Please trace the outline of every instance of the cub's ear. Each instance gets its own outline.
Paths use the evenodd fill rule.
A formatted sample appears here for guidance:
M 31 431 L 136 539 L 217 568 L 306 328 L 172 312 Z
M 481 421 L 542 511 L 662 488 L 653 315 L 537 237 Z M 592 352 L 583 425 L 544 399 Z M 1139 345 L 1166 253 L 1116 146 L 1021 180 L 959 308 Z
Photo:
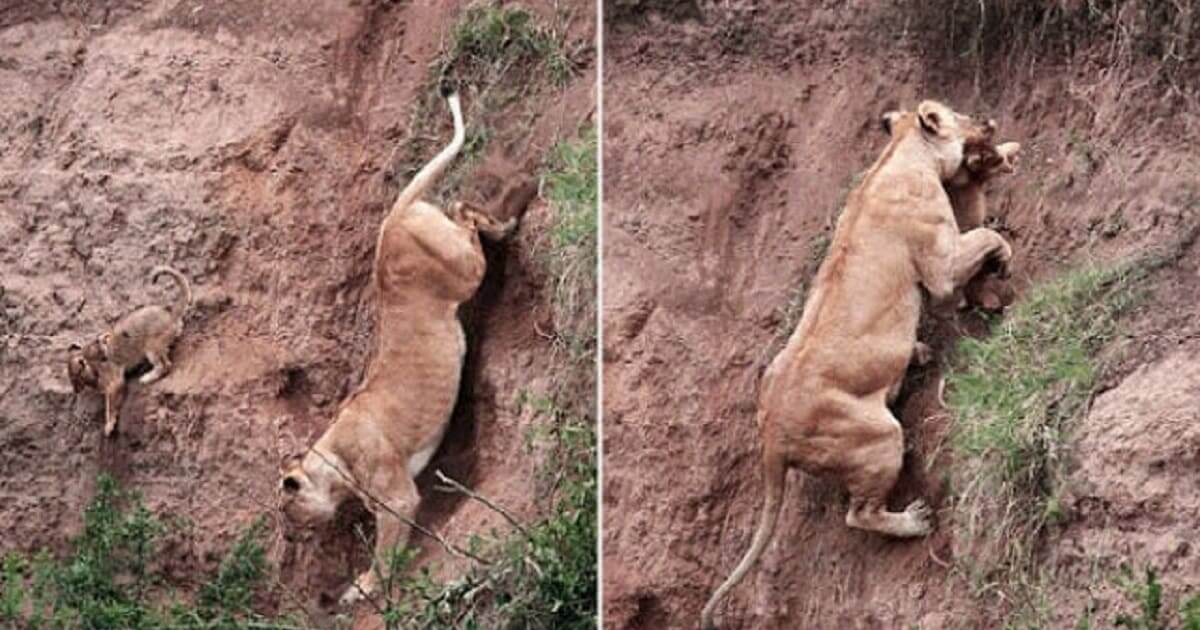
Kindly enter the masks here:
M 82 346 L 79 343 L 73 342 L 69 345 L 68 350 L 70 352 L 76 352 L 82 350 Z
M 935 102 L 931 101 L 923 101 L 918 107 L 917 112 L 918 118 L 921 125 L 926 131 L 934 135 L 940 135 L 942 129 L 944 112 L 942 106 Z
M 1010 173 L 1014 172 L 1017 162 L 1017 155 L 1020 151 L 1021 145 L 1016 142 L 1008 142 L 997 146 L 996 150 L 1001 162 L 998 168 L 1003 172 Z
M 880 124 L 883 131 L 888 134 L 891 135 L 895 127 L 895 123 L 899 120 L 903 113 L 894 110 L 883 113 L 880 118 Z
M 1014 159 L 1021 149 L 1021 145 L 1016 142 L 1007 142 L 997 146 L 996 149 L 999 154 L 1003 159 L 1008 160 Z

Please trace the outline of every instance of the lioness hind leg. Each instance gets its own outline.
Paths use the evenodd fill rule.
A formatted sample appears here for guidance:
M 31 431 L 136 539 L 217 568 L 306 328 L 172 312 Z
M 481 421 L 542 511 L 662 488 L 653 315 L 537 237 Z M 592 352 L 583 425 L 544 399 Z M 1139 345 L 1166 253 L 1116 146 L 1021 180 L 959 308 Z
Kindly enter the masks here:
M 348 606 L 377 593 L 381 577 L 391 578 L 388 572 L 394 568 L 389 560 L 395 549 L 407 543 L 413 520 L 415 516 L 419 497 L 414 480 L 402 468 L 396 475 L 399 481 L 377 498 L 388 503 L 382 506 L 375 501 L 368 501 L 369 508 L 376 518 L 376 541 L 372 566 L 359 576 L 344 592 L 339 600 L 339 605 Z
M 898 537 L 917 537 L 927 535 L 931 530 L 930 511 L 923 501 L 915 501 L 902 512 L 887 512 L 885 501 L 899 477 L 903 456 L 903 436 L 901 426 L 885 407 L 871 414 L 870 429 L 859 434 L 860 444 L 850 450 L 850 471 L 845 475 L 847 488 L 851 495 L 850 508 L 846 517 L 846 524 L 851 527 Z

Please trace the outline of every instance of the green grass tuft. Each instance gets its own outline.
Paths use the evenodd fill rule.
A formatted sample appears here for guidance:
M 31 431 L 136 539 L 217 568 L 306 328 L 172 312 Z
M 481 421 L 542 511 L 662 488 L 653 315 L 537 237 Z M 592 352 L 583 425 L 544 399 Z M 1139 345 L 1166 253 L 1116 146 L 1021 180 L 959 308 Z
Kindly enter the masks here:
M 563 37 L 551 24 L 518 6 L 503 6 L 493 2 L 480 2 L 465 9 L 452 29 L 447 47 L 434 64 L 408 126 L 397 169 L 403 180 L 410 179 L 445 142 L 444 128 L 448 120 L 444 98 L 440 92 L 443 82 L 455 87 L 462 94 L 467 137 L 460 155 L 433 191 L 433 199 L 442 202 L 457 193 L 497 135 L 496 117 L 510 106 L 547 87 L 561 88 L 578 73 L 566 50 Z
M 1046 527 L 1062 517 L 1060 498 L 1072 424 L 1094 394 L 1100 369 L 1095 356 L 1117 333 L 1117 318 L 1141 297 L 1141 281 L 1150 269 L 1144 262 L 1075 270 L 1035 289 L 984 339 L 964 339 L 958 344 L 953 371 L 947 376 L 947 403 L 956 418 L 951 440 L 956 456 L 954 482 L 957 492 L 954 525 L 958 539 L 966 543 L 973 576 L 986 580 L 1028 572 L 1039 537 Z
M 597 173 L 597 133 L 593 126 L 574 140 L 561 143 L 553 149 L 542 177 L 544 191 L 554 215 L 549 241 L 548 268 L 552 285 L 552 304 L 556 337 L 572 357 L 579 358 L 594 355 L 596 331 L 595 292 L 596 288 L 598 180 Z
M 1138 607 L 1137 615 L 1124 613 L 1117 616 L 1114 625 L 1135 630 L 1158 630 L 1163 627 L 1161 619 L 1163 591 L 1162 584 L 1158 581 L 1156 572 L 1147 566 L 1145 582 L 1139 582 L 1134 579 L 1132 572 L 1128 567 L 1123 567 L 1120 584 L 1128 597 L 1134 600 Z
M 947 404 L 955 418 L 950 441 L 956 457 L 951 476 L 955 492 L 954 529 L 959 567 L 975 585 L 1004 590 L 1008 601 L 1031 608 L 1045 576 L 1038 574 L 1036 557 L 1043 533 L 1067 517 L 1062 501 L 1074 422 L 1086 411 L 1105 366 L 1103 352 L 1118 335 L 1118 319 L 1145 297 L 1150 274 L 1177 261 L 1196 239 L 1200 225 L 1183 231 L 1174 241 L 1148 250 L 1144 255 L 1112 265 L 1082 267 L 1033 289 L 985 338 L 960 340 L 947 381 Z
M 574 66 L 565 53 L 559 37 L 547 27 L 541 24 L 526 9 L 487 3 L 470 6 L 453 29 L 451 50 L 440 62 L 442 74 L 452 76 L 487 74 L 523 63 L 539 66 L 553 82 L 562 85 L 575 74 Z

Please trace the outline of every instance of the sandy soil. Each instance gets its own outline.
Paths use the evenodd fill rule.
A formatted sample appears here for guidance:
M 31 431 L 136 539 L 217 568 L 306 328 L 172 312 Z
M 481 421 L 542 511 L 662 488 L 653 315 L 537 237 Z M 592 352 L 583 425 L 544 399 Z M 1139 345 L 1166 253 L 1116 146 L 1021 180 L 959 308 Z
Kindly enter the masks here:
M 199 571 L 211 570 L 230 542 L 260 514 L 275 519 L 275 487 L 282 462 L 307 447 L 326 427 L 339 401 L 359 382 L 373 344 L 373 298 L 369 280 L 376 229 L 402 182 L 398 152 L 428 72 L 465 2 L 275 2 L 129 1 L 109 4 L 10 2 L 0 11 L 0 235 L 0 424 L 0 551 L 60 548 L 78 525 L 98 473 L 106 471 L 143 493 L 151 510 L 180 525 L 171 532 L 160 561 L 184 589 Z M 534 330 L 543 313 L 541 242 L 550 215 L 543 201 L 535 201 L 514 241 L 488 249 L 489 273 L 477 298 L 465 310 L 470 348 L 463 392 L 444 448 L 431 464 L 525 517 L 536 513 L 533 464 L 523 445 L 534 415 L 516 404 L 518 390 L 539 391 L 552 383 L 549 343 Z M 191 277 L 198 301 L 172 354 L 175 371 L 154 386 L 132 386 L 115 438 L 101 436 L 103 404 L 98 395 L 74 395 L 65 374 L 66 346 L 96 333 L 136 305 L 172 298 L 168 284 L 150 285 L 149 268 L 166 262 Z M 576 11 L 568 37 L 571 50 L 583 50 L 580 74 L 562 91 L 544 91 L 495 115 L 496 133 L 484 161 L 535 165 L 553 142 L 574 134 L 593 109 L 594 10 L 588 2 L 534 2 L 532 8 L 550 18 L 557 9 Z M 363 513 L 352 509 L 313 544 L 291 545 L 272 533 L 270 556 L 284 588 L 316 606 L 365 567 L 367 555 L 350 530 Z M 473 502 L 437 492 L 426 474 L 419 521 L 456 542 L 506 526 L 497 515 Z M 420 540 L 443 574 L 461 570 L 460 563 Z M 448 116 L 438 132 L 449 138 Z
M 1001 137 L 1024 144 L 1019 172 L 991 187 L 992 224 L 1010 239 L 1016 251 L 1013 284 L 1019 296 L 1029 284 L 1085 259 L 1111 260 L 1161 242 L 1197 223 L 1195 96 L 1169 93 L 1144 82 L 1145 67 L 1102 68 L 1103 56 L 1087 49 L 1066 60 L 1013 60 L 981 75 L 904 44 L 880 24 L 892 16 L 875 2 L 738 3 L 618 2 L 605 31 L 604 400 L 604 576 L 606 628 L 693 628 L 705 600 L 747 549 L 762 500 L 754 411 L 759 374 L 783 342 L 787 304 L 816 268 L 812 260 L 857 173 L 869 166 L 886 142 L 877 125 L 879 113 L 934 96 L 966 112 L 985 112 L 999 121 Z M 926 540 L 896 543 L 844 527 L 845 495 L 831 484 L 793 472 L 776 538 L 759 565 L 722 605 L 724 628 L 814 628 L 975 627 L 991 619 L 995 602 L 972 600 L 938 560 L 953 560 L 954 544 L 944 527 Z M 1113 435 L 1093 426 L 1124 419 L 1101 400 L 1079 432 L 1079 475 L 1097 489 L 1078 497 L 1060 544 L 1108 548 L 1106 561 L 1163 562 L 1169 599 L 1200 580 L 1194 558 L 1195 538 L 1167 499 L 1180 484 L 1194 484 L 1194 440 L 1180 436 L 1185 453 L 1169 455 L 1154 432 L 1130 426 Z M 1125 357 L 1110 377 L 1112 387 L 1137 368 L 1142 390 L 1171 389 L 1170 380 L 1200 347 L 1200 327 L 1194 319 L 1198 255 L 1194 245 L 1179 264 L 1156 275 L 1149 301 L 1128 319 Z M 940 366 L 913 370 L 898 406 L 911 452 L 892 500 L 896 508 L 921 495 L 946 517 L 947 419 L 933 392 Z M 944 363 L 956 337 L 985 329 L 977 315 L 949 315 L 923 330 Z M 1163 485 L 1157 502 L 1138 497 L 1124 469 L 1105 465 L 1118 452 Z M 1073 623 L 1087 596 L 1086 578 L 1062 583 L 1063 617 Z M 1148 418 L 1174 413 L 1178 402 L 1139 398 Z M 1165 550 L 1140 554 L 1138 542 L 1166 530 Z M 1164 471 L 1151 462 L 1184 458 Z M 1166 354 L 1174 364 L 1156 368 Z

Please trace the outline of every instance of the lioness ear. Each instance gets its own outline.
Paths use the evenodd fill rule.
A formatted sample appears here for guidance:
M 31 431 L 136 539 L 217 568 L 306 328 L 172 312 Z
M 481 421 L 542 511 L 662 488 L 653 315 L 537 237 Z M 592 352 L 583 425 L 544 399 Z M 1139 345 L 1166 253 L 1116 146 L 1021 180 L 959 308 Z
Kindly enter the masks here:
M 942 123 L 942 114 L 938 105 L 931 101 L 923 101 L 918 107 L 917 112 L 920 123 L 923 128 L 930 133 L 936 135 L 940 134 Z
M 891 135 L 893 131 L 895 124 L 902 115 L 900 111 L 888 111 L 881 115 L 880 121 L 881 127 L 885 133 Z

